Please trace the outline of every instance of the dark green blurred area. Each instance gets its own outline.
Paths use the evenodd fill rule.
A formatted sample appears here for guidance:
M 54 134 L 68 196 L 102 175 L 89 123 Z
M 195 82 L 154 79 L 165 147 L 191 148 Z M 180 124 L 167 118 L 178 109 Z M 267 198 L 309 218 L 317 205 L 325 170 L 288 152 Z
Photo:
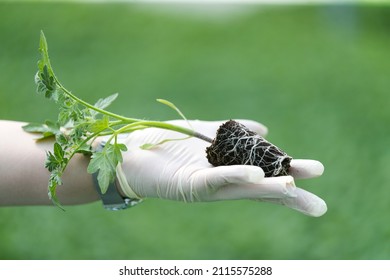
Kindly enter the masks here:
M 35 93 L 34 77 L 38 55 L 39 32 L 43 29 L 48 40 L 53 67 L 65 86 L 90 103 L 115 92 L 120 92 L 119 99 L 109 108 L 115 112 L 133 117 L 164 120 L 178 117 L 173 111 L 155 102 L 156 98 L 168 99 L 176 104 L 189 119 L 219 120 L 233 118 L 256 119 L 269 127 L 269 139 L 294 157 L 319 159 L 325 166 L 325 175 L 316 179 L 297 181 L 298 185 L 324 198 L 328 205 L 328 212 L 322 218 L 311 218 L 286 208 L 270 204 L 242 201 L 190 204 L 150 199 L 133 209 L 121 212 L 106 212 L 99 203 L 69 207 L 65 213 L 53 207 L 0 208 L 0 259 L 390 259 L 390 171 L 390 109 L 390 6 L 252 6 L 224 13 L 201 12 L 194 7 L 173 8 L 165 5 L 162 10 L 152 5 L 23 4 L 1 3 L 0 10 L 0 118 L 25 121 L 42 121 L 56 118 L 56 106 Z

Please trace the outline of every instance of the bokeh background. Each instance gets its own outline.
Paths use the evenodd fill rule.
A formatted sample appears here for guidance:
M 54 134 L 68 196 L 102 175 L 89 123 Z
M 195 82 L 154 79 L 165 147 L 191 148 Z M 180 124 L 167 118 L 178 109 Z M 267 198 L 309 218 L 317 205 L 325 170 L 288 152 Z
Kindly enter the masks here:
M 119 212 L 106 212 L 99 203 L 69 207 L 65 213 L 54 207 L 0 207 L 0 259 L 386 259 L 390 258 L 390 148 L 390 6 L 361 4 L 337 5 L 208 5 L 45 3 L 0 3 L 0 119 L 41 122 L 56 117 L 56 106 L 35 93 L 34 77 L 38 55 L 39 30 L 44 30 L 48 40 L 53 67 L 65 86 L 81 97 L 91 102 L 116 92 L 120 93 L 119 99 L 109 108 L 115 112 L 133 117 L 163 120 L 176 118 L 176 113 L 155 102 L 156 98 L 168 99 L 176 104 L 189 119 L 220 120 L 232 118 L 256 119 L 268 126 L 270 140 L 297 158 L 314 158 L 323 162 L 326 168 L 323 177 L 296 182 L 326 200 L 329 210 L 322 218 L 311 218 L 280 206 L 249 201 L 235 201 L 191 204 L 150 199 L 130 210 Z

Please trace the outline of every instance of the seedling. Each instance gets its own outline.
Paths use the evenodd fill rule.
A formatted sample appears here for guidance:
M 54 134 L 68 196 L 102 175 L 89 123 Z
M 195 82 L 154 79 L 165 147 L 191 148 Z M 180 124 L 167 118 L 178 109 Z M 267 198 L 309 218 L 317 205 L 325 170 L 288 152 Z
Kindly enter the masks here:
M 209 162 L 215 166 L 237 164 L 248 164 L 260 166 L 264 169 L 266 176 L 274 176 L 287 175 L 291 158 L 276 147 L 255 133 L 250 131 L 242 125 L 231 120 L 219 128 L 216 138 L 213 140 L 192 129 L 158 121 L 152 121 L 122 116 L 106 110 L 109 105 L 117 98 L 118 94 L 114 94 L 105 98 L 100 99 L 93 105 L 79 98 L 64 87 L 55 74 L 50 62 L 47 42 L 43 32 L 41 32 L 39 49 L 41 57 L 38 63 L 38 71 L 35 77 L 35 81 L 37 85 L 37 92 L 58 104 L 59 108 L 58 118 L 55 122 L 47 121 L 43 124 L 29 124 L 23 127 L 26 131 L 42 133 L 42 137 L 37 140 L 49 137 L 56 137 L 52 153 L 48 151 L 45 166 L 51 173 L 48 186 L 48 194 L 55 205 L 61 206 L 56 194 L 57 187 L 62 184 L 62 176 L 70 161 L 76 153 L 90 154 L 91 158 L 87 171 L 91 173 L 98 172 L 98 182 L 102 192 L 105 193 L 110 182 L 114 181 L 116 174 L 116 167 L 123 162 L 122 152 L 127 150 L 126 146 L 118 142 L 118 135 L 152 127 L 175 131 L 191 137 L 196 137 L 211 144 L 206 151 Z M 106 144 L 102 150 L 96 151 L 91 149 L 90 144 L 100 136 L 108 136 Z M 159 102 L 172 108 L 184 119 L 186 118 L 174 104 L 166 100 L 158 99 Z M 146 143 L 140 148 L 149 149 L 169 141 L 174 141 L 179 139 L 166 139 L 158 143 Z

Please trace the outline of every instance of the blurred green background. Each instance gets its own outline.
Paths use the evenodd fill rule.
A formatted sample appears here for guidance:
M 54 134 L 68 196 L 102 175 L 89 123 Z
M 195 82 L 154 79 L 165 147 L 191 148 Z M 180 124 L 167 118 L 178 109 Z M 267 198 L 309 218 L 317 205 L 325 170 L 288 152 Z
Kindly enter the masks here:
M 159 97 L 172 101 L 191 119 L 219 120 L 233 118 L 256 119 L 270 128 L 268 138 L 296 158 L 313 158 L 322 161 L 326 168 L 323 177 L 296 183 L 325 199 L 329 211 L 322 218 L 311 218 L 280 206 L 249 201 L 237 201 L 191 204 L 151 199 L 128 211 L 106 212 L 99 203 L 69 207 L 63 212 L 53 207 L 0 207 L 0 259 L 390 259 L 390 171 L 390 132 L 390 6 L 376 5 L 249 6 L 188 6 L 119 4 L 88 4 L 0 3 L 0 119 L 41 122 L 56 117 L 56 107 L 35 93 L 34 77 L 38 56 L 39 31 L 44 29 L 49 45 L 52 63 L 61 81 L 76 94 L 91 102 L 115 92 L 120 92 L 119 100 L 110 107 L 114 112 L 134 117 L 163 120 L 176 118 L 176 114 L 154 100 Z

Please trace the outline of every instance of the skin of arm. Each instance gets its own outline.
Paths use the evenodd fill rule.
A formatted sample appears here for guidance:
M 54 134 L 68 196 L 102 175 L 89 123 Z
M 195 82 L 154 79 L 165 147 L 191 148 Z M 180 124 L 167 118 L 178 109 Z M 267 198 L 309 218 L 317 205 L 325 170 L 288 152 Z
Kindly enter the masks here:
M 0 131 L 2 131 L 0 138 L 0 206 L 44 205 L 53 205 L 48 196 L 48 184 L 49 172 L 44 166 L 47 151 L 51 151 L 53 146 L 53 141 L 48 140 L 40 141 L 34 140 L 39 137 L 34 134 L 25 132 L 22 127 L 25 123 L 13 121 L 6 121 L 0 120 Z M 92 176 L 87 173 L 87 167 L 90 159 L 78 153 L 70 162 L 68 167 L 62 177 L 63 185 L 59 186 L 57 194 L 59 199 L 63 205 L 71 205 L 82 204 L 97 201 L 99 197 L 93 184 Z

